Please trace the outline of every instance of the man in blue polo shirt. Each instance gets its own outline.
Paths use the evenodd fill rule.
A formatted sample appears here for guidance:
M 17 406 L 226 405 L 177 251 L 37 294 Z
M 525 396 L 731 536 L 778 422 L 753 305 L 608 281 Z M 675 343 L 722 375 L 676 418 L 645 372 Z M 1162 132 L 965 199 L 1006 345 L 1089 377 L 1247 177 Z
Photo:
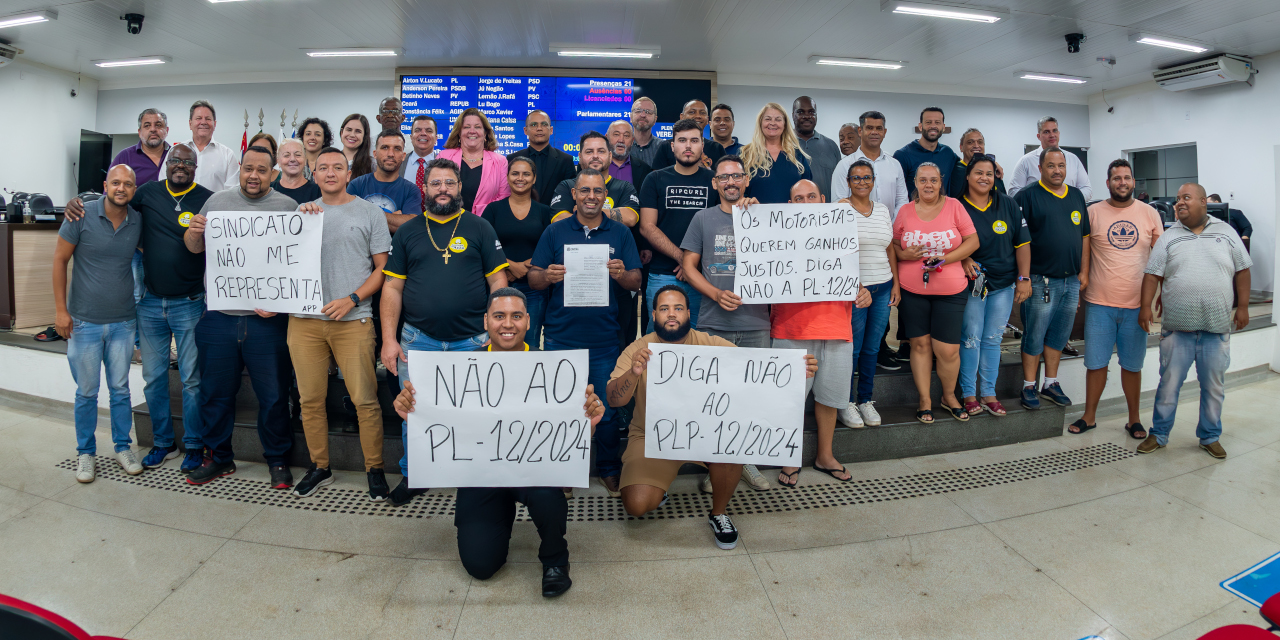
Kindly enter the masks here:
M 543 233 L 533 255 L 528 276 L 529 284 L 536 290 L 551 290 L 544 326 L 544 349 L 548 351 L 576 349 L 589 349 L 591 362 L 587 381 L 598 389 L 605 389 L 619 354 L 618 289 L 635 292 L 641 285 L 640 258 L 629 228 L 602 215 L 607 193 L 604 174 L 593 168 L 583 168 L 578 174 L 572 195 L 576 204 L 576 214 L 552 224 Z M 606 265 L 610 276 L 619 287 L 610 286 L 607 306 L 566 306 L 564 296 L 566 270 L 564 257 L 565 245 L 609 245 L 610 259 Z M 619 480 L 621 468 L 616 412 L 609 407 L 596 433 L 596 468 L 602 483 L 613 498 L 620 495 Z
M 921 134 L 920 139 L 912 141 L 894 153 L 893 157 L 898 161 L 902 168 L 908 192 L 914 192 L 914 177 L 917 168 L 926 161 L 937 165 L 941 173 L 941 184 L 948 185 L 950 173 L 961 158 L 950 147 L 938 141 L 945 131 L 945 115 L 940 107 L 932 106 L 922 110 L 918 127 Z

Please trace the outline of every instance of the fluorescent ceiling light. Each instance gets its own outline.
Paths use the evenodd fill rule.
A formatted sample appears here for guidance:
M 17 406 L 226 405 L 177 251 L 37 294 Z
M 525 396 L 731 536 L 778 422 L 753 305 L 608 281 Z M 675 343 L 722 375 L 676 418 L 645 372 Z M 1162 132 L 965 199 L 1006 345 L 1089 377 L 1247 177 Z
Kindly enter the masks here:
M 237 2 L 242 1 L 244 0 L 207 0 L 211 3 L 218 3 L 233 2 Z
M 1007 11 L 949 5 L 926 4 L 922 3 L 890 1 L 882 4 L 882 8 L 889 6 L 893 7 L 892 13 L 952 19 L 986 23 L 993 23 L 997 22 L 1007 15 Z
M 656 48 L 619 47 L 566 46 L 552 45 L 549 49 L 562 57 L 612 58 L 633 59 L 651 59 L 659 56 L 660 50 Z
M 1153 36 L 1144 34 L 1140 34 L 1134 37 L 1135 42 L 1194 53 L 1203 53 L 1210 50 L 1209 48 L 1198 44 L 1184 41 L 1179 41 L 1159 36 Z
M 110 60 L 96 60 L 91 62 L 96 66 L 104 68 L 139 66 L 163 64 L 173 61 L 170 56 L 144 56 L 144 57 Z
M 344 48 L 342 49 L 314 50 L 307 50 L 307 55 L 311 57 L 392 57 L 401 55 L 402 50 L 395 48 Z
M 0 28 L 17 26 L 35 24 L 57 19 L 57 12 L 49 10 L 39 11 L 7 16 L 0 18 Z
M 854 67 L 893 70 L 900 69 L 907 63 L 900 61 L 893 61 L 855 58 L 848 58 L 813 55 L 808 58 L 809 62 L 820 65 Z
M 1087 84 L 1088 78 L 1049 73 L 1031 72 L 1020 72 L 1017 76 L 1022 79 L 1045 81 L 1072 84 Z

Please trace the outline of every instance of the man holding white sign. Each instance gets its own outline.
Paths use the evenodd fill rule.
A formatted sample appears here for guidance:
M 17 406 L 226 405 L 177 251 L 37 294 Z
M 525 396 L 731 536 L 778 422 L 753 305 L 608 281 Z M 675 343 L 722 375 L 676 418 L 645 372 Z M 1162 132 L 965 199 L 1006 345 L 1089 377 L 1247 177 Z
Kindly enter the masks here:
M 239 187 L 214 193 L 194 217 L 184 235 L 184 242 L 191 253 L 205 253 L 208 310 L 196 327 L 195 340 L 200 353 L 200 405 L 203 443 L 211 458 L 187 477 L 187 483 L 199 485 L 236 472 L 232 442 L 237 394 L 246 368 L 258 403 L 258 432 L 270 473 L 271 488 L 289 489 L 294 482 L 287 463 L 293 440 L 287 403 L 292 382 L 292 369 L 287 342 L 289 316 L 277 314 L 282 310 L 302 310 L 304 305 L 320 301 L 320 269 L 319 248 L 322 219 L 295 212 L 298 203 L 268 186 L 275 157 L 267 147 L 253 146 L 246 151 L 240 164 Z M 262 283 L 271 280 L 303 282 L 298 296 L 274 300 L 260 292 L 281 286 Z M 276 269 L 293 277 L 267 277 L 263 269 Z M 246 286 L 228 285 L 227 280 L 252 281 Z M 209 233 L 211 216 L 218 226 Z M 226 296 L 227 291 L 250 295 Z
M 455 514 L 460 559 L 468 573 L 479 580 L 489 579 L 505 563 L 518 502 L 525 505 L 541 537 L 539 556 L 544 568 L 543 595 L 550 598 L 563 594 L 571 585 L 565 536 L 568 508 L 560 488 L 544 486 L 506 486 L 495 487 L 460 486 L 456 495 Z M 563 482 L 582 485 L 586 482 L 587 461 L 584 452 L 590 433 L 576 434 L 573 443 L 565 432 L 558 441 L 553 427 L 550 442 L 555 459 L 522 449 L 514 460 L 510 457 L 524 439 L 525 427 L 517 434 L 512 430 L 517 421 L 497 430 L 492 457 L 485 454 L 441 457 L 442 466 L 451 466 L 443 473 L 459 484 L 497 480 L 488 474 L 517 475 L 538 473 L 528 468 L 536 464 L 550 467 L 547 472 L 567 478 Z M 484 322 L 489 341 L 486 352 L 503 353 L 529 352 L 525 337 L 530 323 L 524 294 L 515 288 L 501 288 L 490 295 Z M 415 415 L 414 466 L 425 465 L 424 475 L 434 473 L 432 460 L 446 441 L 437 446 L 431 430 L 443 435 L 440 425 L 423 426 Z M 505 398 L 526 421 L 525 406 L 545 410 L 538 402 L 540 387 L 520 396 L 503 393 L 496 401 L 491 393 L 485 405 L 477 407 L 487 421 Z M 589 383 L 585 388 L 586 401 L 583 407 L 589 426 L 593 431 L 606 410 Z M 408 380 L 394 403 L 397 413 L 408 422 L 415 407 L 415 388 Z M 450 399 L 437 393 L 423 394 L 433 405 L 432 418 L 454 410 Z M 569 419 L 564 425 L 582 424 L 568 404 L 554 409 Z M 414 355 L 411 367 L 430 367 L 428 357 L 421 353 Z M 500 440 L 503 434 L 518 436 L 505 454 Z M 421 379 L 425 389 L 442 381 L 429 375 Z M 473 433 L 483 441 L 492 433 L 483 428 Z M 532 372 L 536 373 L 542 364 L 534 359 Z M 461 404 L 466 403 L 465 381 Z M 531 438 L 537 435 L 538 426 L 534 426 Z M 494 360 L 516 364 L 517 360 Z M 469 457 L 464 463 L 456 458 Z
M 649 364 L 658 350 L 667 354 L 658 365 L 663 384 L 667 384 L 673 361 L 669 360 L 672 350 L 660 350 L 660 345 L 735 347 L 731 342 L 691 328 L 687 294 L 677 285 L 665 285 L 655 293 L 654 331 L 631 344 L 618 359 L 607 386 L 607 402 L 616 408 L 636 399 L 622 471 L 621 496 L 627 513 L 639 517 L 663 504 L 668 489 L 686 460 L 704 463 L 711 477 L 713 506 L 707 518 L 719 549 L 734 549 L 739 535 L 726 511 L 739 479 L 743 459 L 772 460 L 767 451 L 764 457 L 743 456 L 743 447 L 730 427 L 723 427 L 717 435 L 713 420 L 708 419 L 704 433 L 690 435 L 690 428 L 699 429 L 698 425 L 682 421 L 678 430 L 671 422 L 667 405 L 654 406 L 664 414 L 652 422 L 659 423 L 655 442 L 649 442 L 646 417 Z M 687 360 L 679 367 L 687 381 L 671 393 L 696 395 L 698 404 L 714 415 L 718 411 L 722 418 L 732 406 L 733 398 L 707 390 L 710 372 Z M 776 409 L 795 411 L 780 440 L 770 430 L 779 458 L 799 464 L 804 395 L 787 379 L 790 403 Z M 787 366 L 787 375 L 801 381 L 797 370 L 803 361 L 806 379 L 817 373 L 817 361 L 811 356 L 765 358 L 756 379 L 770 375 L 773 383 L 781 381 L 780 370 Z M 777 396 L 766 396 L 771 401 L 787 395 L 784 390 Z
M 618 291 L 638 291 L 641 282 L 639 254 L 630 230 L 622 224 L 603 215 L 607 194 L 605 177 L 599 170 L 584 168 L 579 172 L 572 194 L 576 204 L 576 213 L 551 225 L 544 230 L 532 257 L 528 277 L 530 286 L 538 290 L 551 289 L 544 325 L 544 350 L 590 349 L 589 381 L 598 388 L 603 388 L 619 354 Z M 596 466 L 599 477 L 611 496 L 617 497 L 621 464 L 618 453 L 619 442 L 618 429 L 614 421 L 615 411 L 606 410 L 602 425 L 596 437 Z M 574 251 L 571 246 L 583 251 L 608 251 L 593 261 L 597 286 L 603 283 L 604 291 L 598 300 L 608 300 L 604 306 L 575 306 L 570 303 L 569 285 L 575 277 L 591 277 L 585 273 L 572 271 L 575 265 L 568 259 Z M 607 281 L 599 283 L 602 268 L 618 287 Z M 576 262 L 585 270 L 587 261 L 580 260 Z

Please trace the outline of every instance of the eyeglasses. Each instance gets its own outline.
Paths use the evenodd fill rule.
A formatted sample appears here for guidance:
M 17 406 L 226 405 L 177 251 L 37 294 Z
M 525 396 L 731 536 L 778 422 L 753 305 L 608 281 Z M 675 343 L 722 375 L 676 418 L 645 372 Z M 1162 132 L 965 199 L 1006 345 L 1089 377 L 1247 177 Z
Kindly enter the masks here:
M 584 187 L 582 188 L 577 188 L 576 191 L 581 195 L 586 196 L 591 195 L 595 195 L 600 196 L 606 193 L 606 188 L 592 188 Z
M 192 160 L 184 160 L 176 158 L 169 158 L 166 164 L 169 166 L 184 166 L 188 168 L 192 168 L 196 167 L 196 161 Z
M 380 114 L 390 114 L 401 113 L 402 109 L 385 108 L 380 110 Z
M 432 180 L 427 183 L 429 187 L 436 189 L 442 186 L 452 189 L 460 183 L 456 180 L 449 179 L 447 180 Z
M 733 173 L 731 174 L 719 174 L 715 176 L 716 180 L 723 184 L 726 184 L 732 182 L 742 182 L 746 177 L 746 173 Z
M 651 109 L 633 109 L 632 113 L 634 114 L 655 115 L 655 110 Z
M 868 175 L 863 176 L 859 176 L 855 175 L 848 178 L 848 182 L 855 183 L 874 182 L 874 176 Z

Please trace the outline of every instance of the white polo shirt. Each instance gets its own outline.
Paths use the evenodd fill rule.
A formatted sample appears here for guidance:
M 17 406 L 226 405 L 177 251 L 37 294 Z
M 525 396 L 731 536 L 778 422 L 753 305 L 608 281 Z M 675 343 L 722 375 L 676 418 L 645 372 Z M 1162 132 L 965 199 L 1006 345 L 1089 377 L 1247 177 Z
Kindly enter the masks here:
M 188 140 L 181 143 L 196 151 L 197 155 L 197 165 L 195 173 L 195 182 L 214 191 L 239 187 L 240 155 L 239 151 L 213 140 L 202 150 L 198 149 L 193 140 Z M 166 153 L 162 166 L 162 176 L 166 168 L 168 153 Z
M 1017 162 L 1011 177 L 1006 177 L 1005 181 L 1010 196 L 1014 196 L 1020 190 L 1039 181 L 1041 177 L 1039 166 L 1041 153 L 1043 149 L 1037 148 L 1026 154 Z M 1065 183 L 1080 190 L 1086 202 L 1091 200 L 1092 192 L 1091 183 L 1087 172 L 1079 158 L 1071 152 L 1063 149 L 1067 164 L 1067 172 Z
M 868 159 L 860 147 L 854 153 L 844 157 L 835 167 L 831 180 L 831 202 L 851 196 L 846 177 L 850 166 L 859 159 L 865 159 L 872 163 L 875 176 L 875 186 L 871 195 L 871 200 L 884 204 L 889 211 L 891 218 L 896 218 L 897 210 L 908 202 L 908 192 L 906 186 L 904 173 L 900 163 L 882 148 L 879 157 L 874 160 Z

